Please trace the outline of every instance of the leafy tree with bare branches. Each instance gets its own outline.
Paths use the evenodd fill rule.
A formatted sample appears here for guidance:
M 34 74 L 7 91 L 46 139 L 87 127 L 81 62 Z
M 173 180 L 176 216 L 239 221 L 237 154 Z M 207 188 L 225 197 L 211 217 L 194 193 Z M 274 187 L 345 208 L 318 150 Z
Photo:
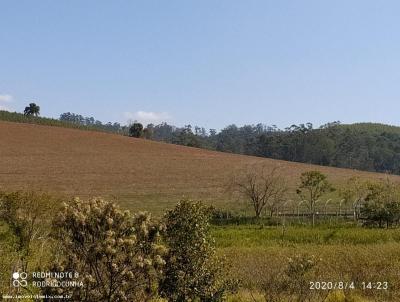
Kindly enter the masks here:
M 363 181 L 358 177 L 352 177 L 347 180 L 345 185 L 339 190 L 339 195 L 343 200 L 347 204 L 352 204 L 354 211 L 354 219 L 359 219 L 359 213 L 361 206 L 368 194 L 368 188 L 371 183 L 367 181 Z
M 36 116 L 40 115 L 40 106 L 39 106 L 34 103 L 30 103 L 29 106 L 25 107 L 24 111 L 24 115 L 27 116 Z
M 326 193 L 334 190 L 330 183 L 328 181 L 326 176 L 319 171 L 308 171 L 301 174 L 300 179 L 300 184 L 297 190 L 297 194 L 304 200 L 308 201 L 309 210 L 312 217 L 312 225 L 315 226 L 315 206 L 318 200 L 322 195 Z
M 243 197 L 247 199 L 251 204 L 255 212 L 255 215 L 258 219 L 264 209 L 268 209 L 271 216 L 276 212 L 279 206 L 284 200 L 286 196 L 287 188 L 284 178 L 278 173 L 278 167 L 269 170 L 264 166 L 253 166 L 248 169 L 246 173 L 234 177 L 228 188 L 237 192 Z

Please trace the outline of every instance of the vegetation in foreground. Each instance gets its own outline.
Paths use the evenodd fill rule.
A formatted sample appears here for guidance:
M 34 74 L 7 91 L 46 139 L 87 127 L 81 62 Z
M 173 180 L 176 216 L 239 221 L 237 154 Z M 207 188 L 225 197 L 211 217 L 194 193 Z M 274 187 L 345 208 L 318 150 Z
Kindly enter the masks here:
M 221 301 L 226 297 L 226 293 L 235 289 L 235 283 L 224 277 L 224 266 L 216 252 L 214 244 L 209 235 L 209 224 L 210 210 L 201 204 L 189 201 L 182 201 L 173 209 L 167 212 L 163 221 L 153 221 L 148 213 L 138 213 L 133 215 L 128 211 L 122 211 L 114 203 L 95 198 L 85 202 L 77 198 L 66 203 L 58 210 L 48 211 L 50 200 L 47 195 L 17 192 L 18 193 L 0 193 L 0 219 L 3 224 L 2 243 L 8 243 L 13 257 L 9 257 L 8 250 L 1 250 L 1 295 L 38 294 L 68 297 L 73 301 L 149 301 L 161 297 L 168 301 Z M 61 279 L 53 275 L 40 277 L 29 275 L 26 284 L 14 285 L 12 272 L 52 272 L 65 273 L 67 278 Z M 67 282 L 71 286 L 58 286 L 63 282 Z
M 122 211 L 113 203 L 97 199 L 86 201 L 75 199 L 66 203 L 62 208 L 54 207 L 57 201 L 45 194 L 18 193 L 1 193 L 1 204 L 1 293 L 11 293 L 19 290 L 10 286 L 11 277 L 10 272 L 24 269 L 28 271 L 77 271 L 84 287 L 68 288 L 67 292 L 57 289 L 56 293 L 66 293 L 80 301 L 90 301 L 94 297 L 99 301 L 146 301 L 161 299 L 170 301 L 304 301 L 395 301 L 399 299 L 400 239 L 398 229 L 362 228 L 356 225 L 316 225 L 300 226 L 226 225 L 222 227 L 210 226 L 211 209 L 196 202 L 183 201 L 167 213 L 162 220 L 155 220 L 145 213 L 131 214 L 127 211 Z M 345 289 L 310 290 L 310 282 L 344 282 L 355 286 Z M 368 282 L 387 282 L 388 289 L 374 290 L 368 288 Z M 54 294 L 54 287 L 45 287 L 41 293 Z M 27 287 L 28 292 L 40 294 L 39 288 Z M 55 220 L 49 220 L 55 214 Z

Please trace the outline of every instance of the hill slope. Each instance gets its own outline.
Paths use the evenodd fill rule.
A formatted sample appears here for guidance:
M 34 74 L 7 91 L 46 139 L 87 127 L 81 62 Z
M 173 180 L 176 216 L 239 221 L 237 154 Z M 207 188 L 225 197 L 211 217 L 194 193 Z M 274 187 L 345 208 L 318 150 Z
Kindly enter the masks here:
M 400 134 L 400 127 L 398 126 L 390 125 L 379 123 L 369 123 L 363 122 L 365 123 L 344 124 L 340 125 L 340 127 L 360 131 L 375 133 L 381 134 L 386 132 L 387 133 Z
M 310 169 L 317 169 L 327 174 L 333 183 L 342 183 L 348 176 L 358 175 L 364 178 L 384 177 L 381 174 L 295 163 L 255 157 L 216 152 L 132 138 L 111 134 L 37 125 L 6 122 L 0 122 L 0 188 L 7 190 L 24 189 L 38 189 L 67 195 L 116 197 L 124 206 L 133 209 L 145 209 L 159 212 L 183 196 L 202 199 L 218 205 L 229 203 L 231 207 L 237 207 L 224 192 L 225 185 L 230 176 L 238 170 L 255 163 L 264 164 L 270 167 L 281 164 L 282 170 L 292 188 L 296 185 L 300 173 Z M 400 177 L 392 176 L 398 182 Z

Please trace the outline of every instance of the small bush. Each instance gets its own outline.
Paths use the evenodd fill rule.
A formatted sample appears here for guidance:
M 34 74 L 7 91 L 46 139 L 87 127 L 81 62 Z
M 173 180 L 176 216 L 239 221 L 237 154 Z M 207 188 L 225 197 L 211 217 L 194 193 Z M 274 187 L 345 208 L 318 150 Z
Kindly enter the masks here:
M 272 278 L 267 279 L 263 286 L 266 301 L 281 301 L 282 297 L 289 297 L 294 301 L 308 301 L 313 294 L 309 289 L 310 275 L 317 263 L 316 257 L 303 254 L 288 258 L 287 265 L 283 271 L 279 272 Z
M 12 235 L 14 235 L 16 240 L 16 251 L 20 257 L 19 263 L 15 265 L 15 269 L 27 270 L 29 261 L 33 250 L 40 254 L 43 249 L 44 244 L 47 243 L 50 227 L 50 217 L 55 214 L 58 207 L 59 200 L 54 199 L 50 195 L 31 192 L 0 192 L 0 221 L 5 223 Z
M 173 210 L 166 212 L 165 219 L 166 228 L 164 237 L 169 250 L 166 260 L 165 275 L 160 287 L 161 291 L 161 295 L 169 301 L 220 301 L 224 299 L 226 291 L 230 289 L 234 286 L 234 282 L 224 280 L 222 275 L 223 271 L 223 261 L 216 256 L 216 252 L 213 240 L 210 236 L 209 231 L 209 221 L 211 214 L 211 208 L 204 207 L 200 202 L 182 201 Z
M 58 208 L 59 200 L 43 193 L 27 192 L 0 192 L 0 297 L 4 294 L 15 294 L 19 292 L 20 288 L 13 287 L 10 281 L 11 272 L 28 271 L 32 271 L 39 270 L 48 264 L 48 259 L 51 254 L 53 245 L 49 238 L 51 227 L 51 217 L 55 214 Z M 33 288 L 29 283 L 26 290 L 33 294 L 39 293 L 39 288 Z
M 366 196 L 365 201 L 361 208 L 361 219 L 363 219 L 365 225 L 372 226 L 376 225 L 380 227 L 386 226 L 387 228 L 393 224 L 397 224 L 400 220 L 400 191 L 396 185 L 388 180 L 388 181 L 380 183 L 372 183 L 368 184 L 368 192 Z

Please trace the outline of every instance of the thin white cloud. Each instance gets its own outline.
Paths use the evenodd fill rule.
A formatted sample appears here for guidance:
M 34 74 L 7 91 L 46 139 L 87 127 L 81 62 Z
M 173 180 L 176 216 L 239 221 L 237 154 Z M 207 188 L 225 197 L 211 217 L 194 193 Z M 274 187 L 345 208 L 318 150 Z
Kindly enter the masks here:
M 7 103 L 12 102 L 13 98 L 11 95 L 7 94 L 0 94 L 0 102 L 5 102 Z
M 139 111 L 135 112 L 124 112 L 124 117 L 129 121 L 137 121 L 141 123 L 146 126 L 146 125 L 151 123 L 155 124 L 159 124 L 163 122 L 167 122 L 171 120 L 172 118 L 170 114 L 166 112 L 154 112 Z
M 0 110 L 5 111 L 11 111 L 11 109 L 5 106 L 0 105 Z
M 0 94 L 0 110 L 7 111 L 11 111 L 11 107 L 10 109 L 9 107 L 4 105 L 4 103 L 9 103 L 13 101 L 13 97 L 11 95 L 7 94 Z

